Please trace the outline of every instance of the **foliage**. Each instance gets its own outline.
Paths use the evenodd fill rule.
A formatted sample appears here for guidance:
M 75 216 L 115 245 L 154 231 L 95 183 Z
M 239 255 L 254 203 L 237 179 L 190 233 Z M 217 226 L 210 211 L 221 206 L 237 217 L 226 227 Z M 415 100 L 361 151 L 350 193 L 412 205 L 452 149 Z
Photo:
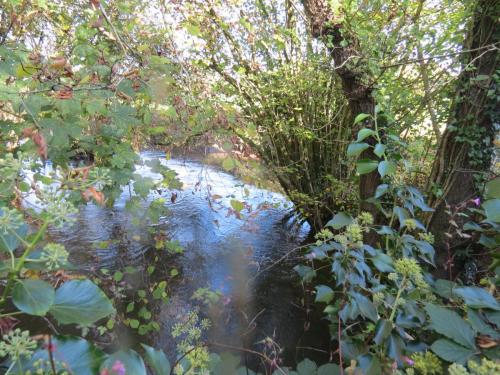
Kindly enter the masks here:
M 496 345 L 498 322 L 495 317 L 500 309 L 500 305 L 488 289 L 458 285 L 451 281 L 433 279 L 429 272 L 435 267 L 434 260 L 433 236 L 418 219 L 419 213 L 430 211 L 419 191 L 413 187 L 398 185 L 394 176 L 399 166 L 394 158 L 393 145 L 401 141 L 390 134 L 383 143 L 380 133 L 363 129 L 358 134 L 357 142 L 350 146 L 351 153 L 368 137 L 375 137 L 377 142 L 374 148 L 381 150 L 381 162 L 369 168 L 376 169 L 385 180 L 372 199 L 387 218 L 388 225 L 374 225 L 370 214 L 362 213 L 355 219 L 343 213 L 336 214 L 327 226 L 339 232 L 335 234 L 327 229 L 321 232 L 315 245 L 311 247 L 307 256 L 312 264 L 297 269 L 306 282 L 321 276 L 315 268 L 329 266 L 331 270 L 326 284 L 316 285 L 316 301 L 327 304 L 324 311 L 329 321 L 332 339 L 339 345 L 340 364 L 344 360 L 355 360 L 365 374 L 384 373 L 396 368 L 414 367 L 417 373 L 441 373 L 442 363 L 431 353 L 417 354 L 429 349 L 444 361 L 464 364 L 470 359 L 478 356 L 493 359 L 498 357 Z M 484 228 L 477 224 L 470 223 L 465 230 L 496 231 L 499 222 L 495 217 L 496 208 L 491 211 L 486 209 L 495 206 L 488 200 L 482 203 L 483 210 L 478 210 L 475 202 L 469 201 L 467 207 L 473 212 L 482 216 Z M 378 234 L 378 248 L 364 244 L 363 238 L 371 230 Z M 366 173 L 366 163 L 362 160 L 358 162 L 358 173 Z M 498 179 L 490 183 L 490 190 L 494 191 Z M 498 247 L 497 241 L 491 238 L 492 246 Z

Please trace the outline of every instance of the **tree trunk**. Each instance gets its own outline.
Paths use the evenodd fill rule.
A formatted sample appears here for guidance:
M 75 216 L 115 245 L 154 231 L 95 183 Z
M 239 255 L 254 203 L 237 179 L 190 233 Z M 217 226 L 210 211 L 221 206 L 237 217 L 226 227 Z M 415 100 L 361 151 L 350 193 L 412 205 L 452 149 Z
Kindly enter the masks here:
M 499 83 L 494 76 L 499 62 L 498 46 L 500 35 L 498 19 L 500 15 L 500 3 L 496 0 L 478 0 L 475 7 L 474 15 L 463 46 L 463 69 L 458 81 L 456 96 L 451 110 L 447 128 L 441 138 L 429 181 L 428 192 L 439 188 L 442 193 L 439 197 L 431 196 L 429 204 L 436 209 L 428 221 L 428 229 L 436 236 L 437 264 L 443 265 L 449 270 L 450 252 L 457 243 L 450 239 L 444 234 L 449 231 L 450 225 L 449 209 L 480 195 L 478 188 L 478 178 L 484 178 L 490 170 L 495 132 L 495 126 L 500 120 L 498 105 Z M 460 217 L 454 219 L 460 226 Z
M 365 83 L 370 81 L 369 76 L 363 68 L 363 62 L 358 58 L 362 55 L 359 50 L 359 46 L 354 35 L 349 35 L 349 41 L 340 34 L 342 25 L 337 22 L 327 0 L 302 0 L 313 36 L 325 40 L 329 46 L 329 50 L 336 67 L 336 73 L 341 78 L 343 90 L 348 100 L 351 113 L 353 117 L 361 113 L 374 114 L 375 102 L 372 92 L 372 88 Z M 360 209 L 371 213 L 374 217 L 376 223 L 381 223 L 384 217 L 375 206 L 365 200 L 374 196 L 376 188 L 381 182 L 380 176 L 376 170 L 360 176 L 359 191 L 361 202 Z M 377 160 L 371 148 L 361 154 L 361 158 Z M 362 126 L 373 127 L 373 122 L 367 121 Z M 371 238 L 368 242 L 373 242 L 375 238 Z M 341 46 L 347 42 L 346 47 Z M 359 62 L 354 63 L 355 59 Z

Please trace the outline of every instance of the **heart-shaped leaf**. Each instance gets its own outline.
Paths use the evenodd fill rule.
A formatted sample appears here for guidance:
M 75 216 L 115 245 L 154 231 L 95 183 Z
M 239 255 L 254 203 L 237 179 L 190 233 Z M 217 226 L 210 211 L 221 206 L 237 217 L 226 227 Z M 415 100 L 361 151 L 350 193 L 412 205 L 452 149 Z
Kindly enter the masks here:
M 55 301 L 50 309 L 50 313 L 55 317 L 60 324 L 70 324 L 89 325 L 100 319 L 107 317 L 115 311 L 110 301 L 99 287 L 98 287 L 89 280 L 72 280 L 63 284 L 56 292 Z
M 48 312 L 54 301 L 55 295 L 54 288 L 48 283 L 44 281 L 27 279 L 28 280 L 21 280 L 17 282 L 12 291 L 12 300 L 15 306 L 21 311 L 31 315 L 43 316 Z

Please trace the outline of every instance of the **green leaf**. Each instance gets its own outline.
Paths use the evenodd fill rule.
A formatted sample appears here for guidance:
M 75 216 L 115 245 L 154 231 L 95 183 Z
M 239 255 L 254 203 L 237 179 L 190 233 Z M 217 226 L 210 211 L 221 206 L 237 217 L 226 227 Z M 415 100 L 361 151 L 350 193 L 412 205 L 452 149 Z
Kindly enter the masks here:
M 357 142 L 360 142 L 369 137 L 377 133 L 371 129 L 363 128 L 358 133 L 357 138 Z
M 437 332 L 445 336 L 466 347 L 473 349 L 475 348 L 475 334 L 471 326 L 455 312 L 451 310 L 431 304 L 426 304 L 425 309 L 430 317 L 431 326 L 430 327 Z
M 456 288 L 457 284 L 451 281 L 444 279 L 437 279 L 434 285 L 434 291 L 440 296 L 447 299 L 451 299 L 453 295 L 454 288 Z
M 391 321 L 384 319 L 380 319 L 377 323 L 375 329 L 375 335 L 373 340 L 377 345 L 381 345 L 390 334 L 393 328 L 393 324 Z
M 489 325 L 484 320 L 481 316 L 480 313 L 472 309 L 468 309 L 467 314 L 468 320 L 472 326 L 475 331 L 483 334 L 488 335 L 495 339 L 500 339 L 500 333 L 498 332 Z
M 362 153 L 362 152 L 368 148 L 369 148 L 369 145 L 366 143 L 350 143 L 347 149 L 347 156 L 350 157 L 356 157 Z
M 86 340 L 72 336 L 57 336 L 52 339 L 53 348 L 52 355 L 57 373 L 63 373 L 63 370 L 72 374 L 85 375 L 94 375 L 99 373 L 99 366 L 105 358 L 105 353 L 90 343 Z M 13 373 L 18 375 L 25 374 L 25 371 L 30 370 L 34 375 L 36 372 L 35 363 L 40 362 L 45 363 L 49 360 L 47 348 L 41 348 L 34 353 L 29 360 L 23 361 L 19 367 L 15 367 Z
M 354 125 L 359 123 L 368 118 L 372 116 L 369 114 L 363 113 L 361 113 L 357 115 L 354 120 Z
M 299 375 L 316 375 L 317 365 L 312 361 L 306 358 L 297 365 L 297 369 L 296 369 Z
M 385 152 L 386 146 L 380 143 L 377 143 L 374 149 L 374 154 L 381 158 L 384 154 Z
M 97 321 L 110 315 L 115 311 L 110 301 L 99 287 L 98 287 L 89 280 L 72 280 L 65 283 L 56 291 L 55 302 L 50 309 L 50 312 L 60 324 L 70 324 L 89 325 Z
M 328 363 L 319 367 L 317 371 L 317 375 L 340 375 L 340 367 L 336 364 L 332 363 Z
M 361 160 L 356 163 L 356 168 L 357 172 L 361 175 L 363 174 L 367 174 L 375 170 L 378 166 L 378 162 L 374 160 L 364 159 L 365 160 Z
M 332 227 L 337 230 L 351 224 L 353 221 L 352 217 L 342 212 L 336 214 L 332 219 L 327 222 L 326 226 L 328 226 Z
M 392 258 L 389 256 L 380 251 L 377 251 L 377 254 L 373 257 L 371 259 L 375 267 L 381 272 L 387 273 L 388 272 L 394 272 L 393 263 Z
M 234 211 L 238 212 L 238 213 L 244 209 L 245 207 L 243 203 L 244 202 L 239 201 L 235 199 L 231 199 L 230 202 L 230 204 Z
M 384 161 L 386 160 L 382 161 L 378 164 L 378 171 L 382 178 L 388 175 L 393 175 L 396 171 L 396 165 L 394 162 L 390 161 Z
M 439 339 L 432 344 L 431 348 L 434 353 L 443 359 L 449 362 L 455 362 L 460 364 L 464 364 L 475 354 L 475 350 L 466 348 L 451 341 L 444 339 Z
M 400 224 L 400 228 L 402 228 L 405 224 L 405 220 L 410 218 L 410 214 L 409 213 L 405 208 L 397 206 L 396 205 L 393 209 L 393 214 L 395 214 L 398 218 Z
M 373 321 L 374 322 L 378 322 L 379 318 L 377 311 L 373 303 L 365 296 L 359 293 L 351 293 L 351 294 L 354 298 L 357 304 L 362 315 L 367 318 Z
M 119 351 L 109 356 L 102 364 L 100 368 L 100 373 L 102 373 L 104 369 L 108 369 L 111 374 L 113 373 L 111 370 L 116 361 L 120 361 L 124 365 L 125 369 L 125 374 L 142 375 L 147 375 L 146 368 L 144 363 L 142 359 L 134 350 L 129 349 L 125 350 Z
M 362 370 L 362 374 L 365 375 L 381 375 L 382 373 L 380 363 L 378 358 L 369 354 L 366 354 L 359 357 L 358 356 L 359 365 Z
M 485 211 L 488 220 L 490 220 L 496 222 L 500 222 L 500 199 L 491 199 L 486 201 L 482 204 L 482 206 Z
M 162 350 L 156 350 L 153 348 L 144 344 L 141 344 L 145 351 L 144 356 L 146 362 L 150 368 L 154 370 L 154 375 L 170 375 L 171 368 L 170 363 L 167 358 L 165 354 Z
M 328 303 L 332 301 L 334 296 L 334 291 L 329 287 L 325 285 L 319 285 L 315 287 L 316 291 L 316 295 L 315 302 L 321 302 Z
M 486 289 L 477 287 L 462 287 L 454 289 L 454 293 L 464 299 L 465 303 L 470 307 L 475 308 L 489 308 L 495 310 L 500 310 L 500 305 L 490 293 Z
M 389 188 L 389 185 L 387 184 L 380 184 L 382 185 L 378 185 L 375 192 L 375 198 L 377 199 L 381 197 L 386 194 Z
M 489 199 L 500 199 L 500 177 L 498 177 L 486 183 L 485 188 L 485 197 Z
M 49 310 L 54 301 L 55 293 L 54 288 L 47 282 L 40 280 L 31 280 L 22 280 L 17 282 L 12 291 L 12 300 L 15 306 L 21 311 L 31 315 L 44 316 Z
M 230 171 L 237 166 L 233 158 L 228 157 L 224 159 L 222 165 L 223 169 L 227 170 L 225 171 Z

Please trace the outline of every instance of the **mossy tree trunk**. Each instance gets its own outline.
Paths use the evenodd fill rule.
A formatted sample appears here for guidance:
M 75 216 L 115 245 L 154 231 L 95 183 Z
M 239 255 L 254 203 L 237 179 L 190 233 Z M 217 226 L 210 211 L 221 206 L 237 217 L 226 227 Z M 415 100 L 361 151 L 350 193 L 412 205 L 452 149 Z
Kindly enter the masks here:
M 440 140 L 437 153 L 429 180 L 428 192 L 441 191 L 438 196 L 431 194 L 430 203 L 436 210 L 428 220 L 429 230 L 436 235 L 436 246 L 438 250 L 438 264 L 448 265 L 449 250 L 457 245 L 457 239 L 451 240 L 446 235 L 450 227 L 450 219 L 448 211 L 461 203 L 479 196 L 481 183 L 490 172 L 495 133 L 500 121 L 498 72 L 500 31 L 498 20 L 500 16 L 500 3 L 495 0 L 480 0 L 476 3 L 473 18 L 468 30 L 463 47 L 463 68 L 458 81 L 456 95 L 453 103 L 447 128 Z M 460 216 L 454 220 L 460 220 Z

